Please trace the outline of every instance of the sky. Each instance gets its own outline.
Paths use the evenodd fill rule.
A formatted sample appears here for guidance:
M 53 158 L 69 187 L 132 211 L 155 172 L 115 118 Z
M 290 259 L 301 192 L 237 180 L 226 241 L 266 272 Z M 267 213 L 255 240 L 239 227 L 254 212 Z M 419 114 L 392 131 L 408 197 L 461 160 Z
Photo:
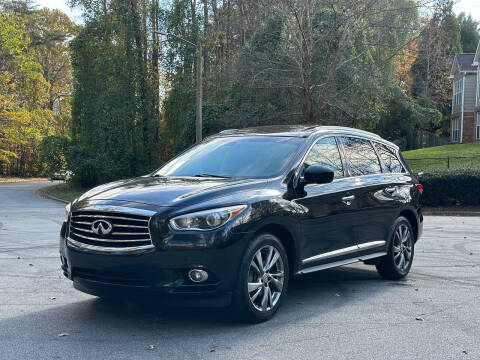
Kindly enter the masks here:
M 47 7 L 51 9 L 57 8 L 68 14 L 74 21 L 78 23 L 81 22 L 81 18 L 79 10 L 71 10 L 67 4 L 67 0 L 36 0 L 36 3 L 41 7 Z M 468 14 L 471 14 L 474 19 L 480 22 L 480 0 L 458 0 L 455 6 L 455 12 L 457 13 L 464 12 Z

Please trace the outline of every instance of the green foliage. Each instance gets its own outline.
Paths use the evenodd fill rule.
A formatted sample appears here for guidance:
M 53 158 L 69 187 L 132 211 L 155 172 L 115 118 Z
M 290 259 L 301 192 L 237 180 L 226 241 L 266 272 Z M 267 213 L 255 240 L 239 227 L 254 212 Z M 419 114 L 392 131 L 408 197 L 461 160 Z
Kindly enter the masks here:
M 461 30 L 460 33 L 462 49 L 462 53 L 475 53 L 480 39 L 480 34 L 478 29 L 479 23 L 472 18 L 471 15 L 466 15 L 465 13 L 461 13 L 458 17 L 458 22 L 459 20 Z
M 47 106 L 50 85 L 45 79 L 27 28 L 31 19 L 28 14 L 23 16 L 10 11 L 4 11 L 0 16 L 0 121 L 2 125 L 0 129 L 0 171 L 3 173 L 23 176 L 28 175 L 35 175 L 41 171 L 42 167 L 39 160 L 38 145 L 44 137 L 55 133 L 53 112 Z
M 442 170 L 434 171 L 423 174 L 420 180 L 424 188 L 422 199 L 422 203 L 427 206 L 435 206 L 464 205 L 480 205 L 480 169 L 464 168 L 466 169 Z
M 231 128 L 232 123 L 226 124 L 221 121 L 229 109 L 227 104 L 207 103 L 203 107 L 203 120 L 202 135 L 205 137 L 219 132 L 227 128 Z M 186 123 L 180 135 L 175 148 L 176 152 L 180 152 L 195 143 L 195 112 L 193 108 L 188 115 Z
M 437 130 L 447 123 L 449 128 L 449 120 L 451 113 L 451 83 L 449 76 L 452 62 L 454 55 L 462 50 L 460 31 L 460 24 L 453 11 L 453 1 L 445 1 L 439 3 L 432 17 L 426 25 L 425 29 L 420 37 L 418 46 L 419 52 L 418 56 L 412 67 L 413 82 L 411 91 L 411 95 L 423 106 L 438 109 L 442 114 L 443 118 L 441 123 L 436 126 Z
M 109 13 L 90 20 L 71 44 L 75 84 L 72 108 L 72 150 L 68 160 L 69 167 L 74 173 L 73 181 L 85 187 L 115 179 L 139 175 L 149 171 L 155 159 L 155 146 L 157 138 L 157 123 L 152 85 L 147 74 L 142 37 L 139 27 L 137 14 L 132 13 L 127 1 L 120 1 L 117 6 Z
M 411 149 L 415 143 L 416 130 L 428 128 L 430 124 L 437 124 L 441 121 L 442 115 L 439 111 L 432 109 L 423 107 L 405 94 L 405 92 L 398 88 L 391 88 L 392 93 L 386 105 L 385 110 L 381 117 L 382 121 L 379 124 L 379 131 L 382 136 L 396 143 L 402 149 Z
M 55 172 L 66 168 L 66 161 L 69 148 L 70 141 L 68 137 L 62 136 L 54 135 L 52 136 L 48 136 L 42 139 L 40 146 L 40 161 L 43 163 L 48 174 L 51 174 Z

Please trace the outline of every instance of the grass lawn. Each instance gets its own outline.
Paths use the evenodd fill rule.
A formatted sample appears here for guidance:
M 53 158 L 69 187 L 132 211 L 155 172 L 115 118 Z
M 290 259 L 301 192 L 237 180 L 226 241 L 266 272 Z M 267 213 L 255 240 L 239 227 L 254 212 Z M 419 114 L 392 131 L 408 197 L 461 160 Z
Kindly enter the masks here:
M 412 150 L 403 152 L 404 157 L 410 159 L 416 159 L 442 157 L 469 156 L 480 156 L 480 141 L 475 143 L 461 144 L 455 144 L 439 146 L 422 149 Z
M 461 144 L 454 144 L 427 148 L 414 150 L 403 152 L 403 155 L 413 171 L 423 171 L 428 170 L 453 168 L 451 169 L 470 167 L 480 167 L 480 142 L 475 143 Z M 454 157 L 476 157 L 476 158 L 459 159 Z
M 45 187 L 39 190 L 40 192 L 53 197 L 66 201 L 71 202 L 89 189 L 79 188 L 74 186 L 68 183 L 60 183 L 62 184 L 57 184 Z

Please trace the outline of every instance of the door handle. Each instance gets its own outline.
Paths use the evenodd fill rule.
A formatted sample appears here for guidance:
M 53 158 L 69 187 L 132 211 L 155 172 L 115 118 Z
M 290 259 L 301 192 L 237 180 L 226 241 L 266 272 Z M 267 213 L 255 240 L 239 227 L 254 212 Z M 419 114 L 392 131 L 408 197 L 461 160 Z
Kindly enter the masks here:
M 349 206 L 353 203 L 352 202 L 355 198 L 355 196 L 354 195 L 350 195 L 348 196 L 342 197 L 342 201 L 345 205 Z
M 393 194 L 397 189 L 396 187 L 387 187 L 386 189 L 385 187 L 385 192 L 389 194 Z

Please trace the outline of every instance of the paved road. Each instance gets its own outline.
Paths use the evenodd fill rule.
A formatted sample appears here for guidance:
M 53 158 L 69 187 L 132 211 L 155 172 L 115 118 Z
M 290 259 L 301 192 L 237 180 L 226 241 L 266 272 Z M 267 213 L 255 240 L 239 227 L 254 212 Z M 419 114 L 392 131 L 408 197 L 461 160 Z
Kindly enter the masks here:
M 416 248 L 416 256 L 410 276 L 405 281 L 395 282 L 381 280 L 371 266 L 355 265 L 305 276 L 293 282 L 284 306 L 273 320 L 259 325 L 241 325 L 231 322 L 223 311 L 181 309 L 168 310 L 125 303 L 108 302 L 77 292 L 61 274 L 59 267 L 57 236 L 64 213 L 64 205 L 37 197 L 34 192 L 43 183 L 0 184 L 0 359 L 214 359 L 218 358 L 257 359 L 480 359 L 480 219 L 471 217 L 426 217 L 424 236 Z M 58 337 L 61 332 L 69 336 Z M 153 344 L 153 350 L 146 349 Z

